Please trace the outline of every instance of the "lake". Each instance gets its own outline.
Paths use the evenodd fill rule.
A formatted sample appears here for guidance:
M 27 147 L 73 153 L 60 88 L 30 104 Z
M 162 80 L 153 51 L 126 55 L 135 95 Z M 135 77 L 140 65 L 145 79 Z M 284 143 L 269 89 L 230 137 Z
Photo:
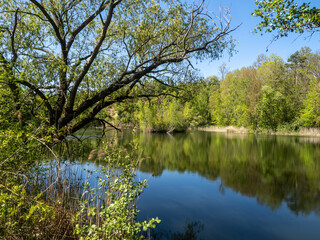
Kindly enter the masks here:
M 117 134 L 115 144 L 130 148 L 129 144 L 134 138 L 144 158 L 136 174 L 139 179 L 148 179 L 149 186 L 142 194 L 138 200 L 138 207 L 140 211 L 137 219 L 142 220 L 158 216 L 162 221 L 152 233 L 154 239 L 270 239 L 275 240 L 286 239 L 290 240 L 301 239 L 316 240 L 320 239 L 320 139 L 288 136 L 242 135 L 193 131 L 171 135 L 167 134 L 150 134 L 139 132 L 132 134 L 126 131 Z M 72 149 L 77 152 L 73 155 L 74 160 L 80 161 L 82 166 L 98 167 L 98 161 L 87 161 L 91 149 L 101 147 L 110 140 L 111 131 L 105 138 L 95 138 L 95 130 L 83 135 L 89 138 L 81 143 L 81 147 L 74 141 Z

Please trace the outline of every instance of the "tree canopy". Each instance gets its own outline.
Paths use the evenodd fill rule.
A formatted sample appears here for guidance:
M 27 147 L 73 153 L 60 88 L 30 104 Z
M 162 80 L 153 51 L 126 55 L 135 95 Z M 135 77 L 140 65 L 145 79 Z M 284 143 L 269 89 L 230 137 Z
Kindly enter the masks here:
M 259 1 L 255 0 L 257 9 L 252 13 L 253 16 L 260 17 L 261 21 L 254 31 L 258 31 L 271 32 L 276 31 L 275 39 L 286 36 L 292 32 L 301 34 L 306 32 L 312 35 L 313 34 L 320 31 L 320 9 L 316 7 L 312 7 L 310 3 L 305 3 L 299 4 L 292 0 L 269 0 Z
M 229 11 L 216 15 L 207 11 L 202 0 L 198 5 L 170 0 L 61 0 L 56 1 L 44 0 L 9 0 L 0 2 L 0 70 L 1 98 L 5 98 L 13 104 L 7 107 L 22 124 L 28 124 L 28 120 L 32 119 L 58 131 L 60 140 L 96 119 L 100 111 L 116 102 L 139 97 L 152 97 L 160 94 L 154 83 L 164 86 L 172 86 L 187 77 L 192 65 L 190 60 L 216 59 L 220 57 L 224 50 L 233 51 L 234 43 L 229 34 L 234 30 L 230 26 L 231 17 Z

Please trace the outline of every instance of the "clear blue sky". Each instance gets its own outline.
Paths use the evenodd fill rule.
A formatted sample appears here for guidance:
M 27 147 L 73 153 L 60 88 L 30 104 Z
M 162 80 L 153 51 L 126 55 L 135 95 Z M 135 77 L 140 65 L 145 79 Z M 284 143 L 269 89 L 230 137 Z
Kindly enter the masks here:
M 219 76 L 219 66 L 225 62 L 229 70 L 230 71 L 249 66 L 253 64 L 259 54 L 265 54 L 268 56 L 273 53 L 278 55 L 286 61 L 291 54 L 305 46 L 309 47 L 314 51 L 320 51 L 320 33 L 315 34 L 311 39 L 306 35 L 298 36 L 300 35 L 294 34 L 290 35 L 289 37 L 283 38 L 274 42 L 270 45 L 272 39 L 273 33 L 270 33 L 262 35 L 253 33 L 253 30 L 259 21 L 259 19 L 251 16 L 251 14 L 255 8 L 255 0 L 205 0 L 209 11 L 219 12 L 219 6 L 230 8 L 232 19 L 232 26 L 234 27 L 241 23 L 243 24 L 231 35 L 237 40 L 236 50 L 239 51 L 231 58 L 226 54 L 222 59 L 211 62 L 204 61 L 204 62 L 193 65 L 199 69 L 203 76 L 206 77 L 214 75 Z M 309 0 L 313 6 L 320 7 L 320 0 Z M 301 4 L 302 1 L 295 1 Z M 267 46 L 268 48 L 268 52 L 266 52 Z

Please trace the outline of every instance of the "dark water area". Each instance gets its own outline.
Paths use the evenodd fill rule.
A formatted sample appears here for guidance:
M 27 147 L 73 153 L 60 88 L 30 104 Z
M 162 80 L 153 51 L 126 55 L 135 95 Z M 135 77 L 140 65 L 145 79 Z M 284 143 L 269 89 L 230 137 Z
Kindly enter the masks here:
M 149 186 L 138 199 L 139 220 L 159 217 L 162 221 L 152 234 L 154 239 L 288 239 L 320 239 L 320 139 L 286 136 L 241 135 L 192 131 L 173 135 L 163 134 L 128 133 L 126 132 L 118 133 L 114 144 L 121 145 L 130 148 L 130 142 L 134 141 L 138 144 L 139 150 L 144 158 L 137 172 L 137 177 L 141 179 L 148 179 Z M 95 155 L 103 155 L 103 146 L 110 141 L 110 136 L 103 138 L 96 138 L 94 132 L 85 135 L 91 137 L 81 143 L 81 147 L 71 141 L 69 147 L 77 153 L 71 155 L 84 166 L 99 167 L 99 161 L 92 159 L 92 149 L 101 149 Z

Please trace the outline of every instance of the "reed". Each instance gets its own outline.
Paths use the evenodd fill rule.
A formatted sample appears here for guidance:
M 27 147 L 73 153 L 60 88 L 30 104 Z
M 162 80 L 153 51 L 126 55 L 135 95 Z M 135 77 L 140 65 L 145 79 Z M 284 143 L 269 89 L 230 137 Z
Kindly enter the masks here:
M 0 223 L 7 221 L 0 229 L 0 236 L 6 239 L 140 239 L 142 232 L 155 227 L 155 223 L 160 222 L 157 218 L 138 223 L 136 219 L 138 211 L 136 205 L 136 200 L 147 185 L 146 181 L 136 181 L 135 169 L 138 163 L 137 156 L 122 149 L 106 150 L 103 158 L 104 166 L 97 167 L 92 164 L 82 168 L 77 164 L 57 159 L 50 160 L 44 163 L 36 164 L 24 178 L 18 180 L 19 184 L 2 186 L 1 190 L 0 201 L 5 202 L 6 206 L 0 212 Z M 8 210 L 13 210 L 15 214 L 2 214 Z

